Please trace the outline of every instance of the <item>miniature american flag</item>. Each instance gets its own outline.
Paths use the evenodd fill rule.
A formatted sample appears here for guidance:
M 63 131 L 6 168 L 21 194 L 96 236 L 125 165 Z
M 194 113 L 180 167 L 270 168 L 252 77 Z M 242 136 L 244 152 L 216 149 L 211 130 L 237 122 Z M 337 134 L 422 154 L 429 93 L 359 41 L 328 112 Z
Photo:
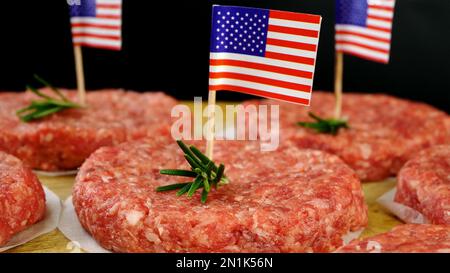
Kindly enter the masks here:
M 395 0 L 336 0 L 336 34 L 335 38 L 336 42 L 336 51 L 347 53 L 370 60 L 383 63 L 388 63 L 389 59 L 391 38 L 391 31 L 394 12 Z
M 209 87 L 210 91 L 226 90 L 246 93 L 259 96 L 287 101 L 306 105 L 310 104 L 311 95 L 321 21 L 321 17 L 316 15 L 304 14 L 263 9 L 226 6 L 213 6 L 213 16 L 210 52 L 210 70 Z
M 120 50 L 122 45 L 121 29 L 122 21 L 122 0 L 72 0 L 70 3 L 70 9 L 72 33 L 73 41 L 74 45 L 102 48 L 114 50 Z

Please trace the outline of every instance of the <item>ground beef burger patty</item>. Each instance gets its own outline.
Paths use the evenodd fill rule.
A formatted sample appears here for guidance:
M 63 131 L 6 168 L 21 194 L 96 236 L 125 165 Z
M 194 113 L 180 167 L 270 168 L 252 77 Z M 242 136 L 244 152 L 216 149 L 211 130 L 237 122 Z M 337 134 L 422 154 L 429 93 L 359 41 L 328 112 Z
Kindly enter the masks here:
M 13 156 L 0 151 L 0 246 L 4 245 L 13 235 L 21 231 L 42 219 L 45 212 L 45 197 L 43 189 L 37 178 L 30 169 L 24 166 L 20 160 Z
M 425 224 L 404 224 L 396 227 L 389 232 L 363 239 L 353 241 L 349 244 L 341 248 L 338 252 L 347 252 L 352 253 L 356 252 L 371 253 L 386 253 L 390 252 L 405 253 L 450 253 L 450 226 L 445 226 Z
M 334 105 L 334 94 L 314 91 L 311 108 L 272 100 L 249 101 L 245 104 L 275 104 L 280 105 L 280 121 L 281 139 L 291 139 L 300 147 L 318 149 L 326 151 L 337 155 L 356 171 L 362 181 L 372 181 L 381 180 L 396 174 L 404 163 L 418 150 L 437 144 L 450 143 L 450 117 L 445 113 L 425 104 L 413 102 L 381 94 L 359 94 L 345 93 L 343 100 L 342 118 L 347 119 L 351 129 L 344 129 L 339 131 L 338 135 L 320 134 L 297 125 L 298 121 L 314 121 L 308 116 L 308 112 L 312 112 L 321 117 L 328 118 L 333 117 Z
M 396 201 L 412 208 L 422 213 L 429 222 L 436 224 L 443 224 L 450 225 L 450 145 L 438 145 L 431 148 L 421 151 L 412 159 L 406 163 L 399 173 L 398 178 L 397 190 L 395 200 Z
M 60 112 L 43 119 L 27 123 L 21 122 L 16 115 L 16 111 L 30 104 L 31 100 L 38 98 L 33 93 L 0 93 L 0 145 L 0 149 L 15 155 L 32 168 L 47 171 L 58 171 L 75 169 L 93 152 L 100 147 L 121 143 L 127 140 L 151 134 L 153 127 L 171 124 L 170 111 L 177 101 L 161 93 L 144 93 L 126 92 L 118 90 L 106 90 L 100 91 L 88 92 L 87 97 L 88 109 L 71 109 Z M 76 100 L 76 92 L 70 90 L 68 96 Z
M 185 196 L 177 197 L 175 192 L 155 193 L 156 187 L 186 180 L 158 174 L 160 169 L 189 168 L 181 152 L 173 140 L 168 141 L 161 138 L 101 148 L 89 157 L 82 166 L 76 180 L 73 193 L 73 203 L 82 225 L 103 247 L 116 252 L 298 252 L 313 251 L 322 252 L 331 251 L 342 245 L 341 237 L 350 231 L 362 229 L 367 223 L 367 212 L 359 180 L 354 172 L 337 157 L 320 151 L 302 150 L 290 145 L 282 146 L 275 152 L 260 152 L 258 143 L 234 141 L 218 141 L 215 146 L 215 161 L 224 163 L 231 183 L 209 193 L 206 205 L 200 203 L 198 191 L 191 200 Z M 203 148 L 205 143 L 199 143 L 196 147 Z

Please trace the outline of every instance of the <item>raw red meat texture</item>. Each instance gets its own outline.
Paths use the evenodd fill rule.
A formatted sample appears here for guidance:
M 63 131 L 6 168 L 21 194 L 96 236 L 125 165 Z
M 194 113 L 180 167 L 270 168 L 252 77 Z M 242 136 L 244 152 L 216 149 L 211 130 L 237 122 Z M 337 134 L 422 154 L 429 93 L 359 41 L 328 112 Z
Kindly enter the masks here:
M 210 193 L 206 204 L 200 204 L 200 192 L 190 199 L 186 196 L 176 197 L 175 192 L 155 193 L 156 187 L 186 180 L 182 178 L 160 175 L 158 170 L 166 168 L 188 168 L 180 149 L 170 138 L 159 134 L 153 138 L 143 141 L 121 144 L 117 146 L 100 148 L 86 160 L 79 171 L 73 193 L 73 202 L 82 226 L 104 247 L 117 252 L 329 252 L 342 245 L 342 236 L 350 231 L 359 230 L 367 225 L 367 211 L 360 182 L 355 173 L 337 157 L 320 151 L 302 150 L 292 145 L 286 145 L 273 152 L 259 152 L 259 143 L 238 141 L 216 141 L 214 161 L 226 164 L 226 174 L 232 182 Z M 196 147 L 203 148 L 205 143 L 196 143 Z
M 345 253 L 353 253 L 357 252 L 368 253 L 387 253 L 391 252 L 402 253 L 450 253 L 450 226 L 423 224 L 406 224 L 395 227 L 389 232 L 381 234 L 371 237 L 352 241 L 351 243 L 341 248 L 338 252 Z
M 99 147 L 112 145 L 152 134 L 153 128 L 171 124 L 170 111 L 177 101 L 162 93 L 144 93 L 126 92 L 118 90 L 105 90 L 101 91 L 88 92 L 87 97 L 88 109 L 71 109 L 60 112 L 44 119 L 27 123 L 21 122 L 16 115 L 17 110 L 26 106 L 37 97 L 31 93 L 0 93 L 0 149 L 18 157 L 27 165 L 34 169 L 49 171 L 71 170 L 79 167 L 86 158 Z M 76 91 L 67 91 L 68 96 L 76 101 Z
M 310 129 L 306 129 L 297 125 L 298 121 L 313 121 L 308 116 L 309 111 L 326 118 L 333 118 L 334 106 L 334 97 L 332 93 L 314 91 L 311 107 L 307 107 L 271 100 L 255 100 L 246 102 L 245 105 L 275 104 L 280 105 L 280 134 L 281 141 L 290 139 L 300 147 L 305 148 L 320 149 L 337 155 L 356 171 L 362 181 L 377 181 L 396 175 L 405 162 L 417 151 L 438 144 L 450 144 L 450 117 L 445 113 L 425 104 L 396 98 L 391 96 L 379 94 L 359 94 L 345 93 L 343 100 L 342 118 L 348 120 L 350 129 L 340 130 L 338 135 L 320 134 Z
M 42 219 L 45 213 L 45 195 L 41 184 L 29 168 L 25 167 L 20 160 L 13 156 L 0 151 L 0 246 L 4 245 L 15 234 L 23 230 Z
M 450 225 L 450 145 L 438 145 L 431 148 L 421 151 L 412 159 L 406 163 L 399 173 L 395 201 L 413 208 L 422 213 L 429 222 L 436 224 L 443 224 Z

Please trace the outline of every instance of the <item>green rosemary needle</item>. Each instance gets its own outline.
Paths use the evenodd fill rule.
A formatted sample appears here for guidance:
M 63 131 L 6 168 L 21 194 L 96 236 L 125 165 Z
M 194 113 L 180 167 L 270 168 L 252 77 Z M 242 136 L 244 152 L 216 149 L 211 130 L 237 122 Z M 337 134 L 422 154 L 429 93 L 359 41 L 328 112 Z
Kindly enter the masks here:
M 228 184 L 228 180 L 224 174 L 225 167 L 222 163 L 218 166 L 198 149 L 194 146 L 188 146 L 179 140 L 177 143 L 180 148 L 184 153 L 184 157 L 191 167 L 191 170 L 166 169 L 160 170 L 160 174 L 166 175 L 187 177 L 194 178 L 192 182 L 181 183 L 177 183 L 159 187 L 155 190 L 158 192 L 162 192 L 174 190 L 178 190 L 176 194 L 177 196 L 181 196 L 185 194 L 189 197 L 192 197 L 197 190 L 202 189 L 201 198 L 201 203 L 206 203 L 208 195 L 212 187 L 216 188 L 222 185 Z
M 48 82 L 36 75 L 33 75 L 35 79 L 42 84 L 50 88 L 55 95 L 54 97 L 45 94 L 41 92 L 37 89 L 31 86 L 27 86 L 27 90 L 28 90 L 40 97 L 44 99 L 40 100 L 36 100 L 32 101 L 30 105 L 21 109 L 16 112 L 17 116 L 24 122 L 28 122 L 46 117 L 50 115 L 67 109 L 74 108 L 81 108 L 82 106 L 78 104 L 71 101 L 66 97 L 59 90 L 48 83 Z
M 341 128 L 349 128 L 348 122 L 344 120 L 334 119 L 325 119 L 321 118 L 314 114 L 310 112 L 309 111 L 308 115 L 316 121 L 314 122 L 298 122 L 297 124 L 302 127 L 314 129 L 316 131 L 320 133 L 324 133 L 329 134 L 336 135 Z

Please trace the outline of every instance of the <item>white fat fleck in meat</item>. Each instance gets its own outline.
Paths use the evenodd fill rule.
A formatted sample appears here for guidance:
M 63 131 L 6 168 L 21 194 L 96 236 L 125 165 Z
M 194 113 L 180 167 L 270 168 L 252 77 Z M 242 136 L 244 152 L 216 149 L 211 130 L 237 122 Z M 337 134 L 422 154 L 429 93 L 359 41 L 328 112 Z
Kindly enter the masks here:
M 328 209 L 329 207 L 329 202 L 325 201 L 327 200 L 321 199 L 315 199 L 308 202 L 308 203 L 318 208 Z
M 152 202 L 150 199 L 145 201 L 145 205 L 150 211 L 152 208 Z
M 242 201 L 244 197 L 239 195 L 240 196 L 235 196 L 234 200 L 237 201 Z
M 246 215 L 247 217 L 247 212 L 245 211 L 240 211 L 235 214 L 235 215 L 238 220 L 242 220 L 245 219 Z
M 239 247 L 235 245 L 230 245 L 232 246 L 226 246 L 224 249 L 225 251 L 230 252 L 239 252 L 240 248 Z
M 134 176 L 132 176 L 130 175 L 128 179 L 127 183 L 137 183 L 138 181 L 138 177 Z
M 109 210 L 109 214 L 116 214 L 120 206 L 120 203 L 115 203 Z
M 375 241 L 368 241 L 367 243 L 366 250 L 371 253 L 381 253 L 382 248 L 381 244 Z
M 97 134 L 96 138 L 100 140 L 101 139 L 105 136 L 103 135 L 107 135 L 108 133 L 108 132 L 105 128 L 101 128 L 97 130 Z
M 160 236 L 162 236 L 165 229 L 164 228 L 162 224 L 161 223 L 161 217 L 159 216 L 154 218 L 155 227 L 156 227 Z
M 161 242 L 161 241 L 159 237 L 154 233 L 147 230 L 145 232 L 145 236 L 147 240 L 156 244 L 162 243 Z
M 326 228 L 326 232 L 328 235 L 332 235 L 337 232 L 335 230 L 331 225 L 327 225 Z
M 293 169 L 303 170 L 306 169 L 305 163 L 303 162 L 297 162 L 293 167 Z
M 208 246 L 211 242 L 211 241 L 208 235 L 202 231 L 202 230 L 198 228 L 194 228 L 192 231 L 191 235 L 196 238 L 199 245 Z
M 372 149 L 370 145 L 365 143 L 359 146 L 361 151 L 362 158 L 366 160 L 369 159 L 372 154 Z
M 269 234 L 262 229 L 258 227 L 259 225 L 258 217 L 257 214 L 254 214 L 253 217 L 254 222 L 253 225 L 253 229 L 256 234 L 260 237 L 267 237 Z
M 269 233 L 266 232 L 261 229 L 257 228 L 256 227 L 255 232 L 259 237 L 266 238 L 267 236 L 267 238 L 269 237 Z
M 366 161 L 358 161 L 354 163 L 356 164 L 355 165 L 360 167 L 364 169 L 366 169 L 370 168 L 371 164 Z M 365 174 L 365 171 L 360 170 L 356 170 L 357 173 L 361 176 Z
M 106 183 L 111 182 L 109 181 L 113 178 L 109 176 L 101 176 L 101 178 L 102 182 Z
M 127 221 L 129 225 L 133 226 L 135 225 L 143 218 L 144 214 L 143 212 L 135 210 L 131 210 L 126 212 L 126 216 L 125 216 Z
M 408 184 L 411 186 L 409 187 L 416 188 L 420 185 L 420 181 L 415 179 L 410 179 L 408 182 Z
M 271 199 L 267 198 L 265 198 L 264 200 L 263 198 L 262 204 L 269 205 L 273 205 L 274 203 Z

